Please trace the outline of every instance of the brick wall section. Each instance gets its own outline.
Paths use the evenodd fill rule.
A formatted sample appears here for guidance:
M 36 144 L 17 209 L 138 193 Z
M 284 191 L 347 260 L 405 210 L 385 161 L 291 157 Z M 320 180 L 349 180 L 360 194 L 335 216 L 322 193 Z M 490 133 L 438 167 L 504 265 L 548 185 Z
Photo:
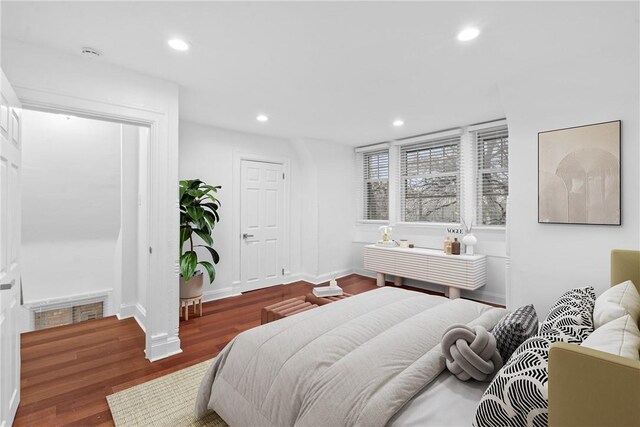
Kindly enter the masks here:
M 34 313 L 34 326 L 36 331 L 37 330 L 66 325 L 83 321 L 95 319 L 99 319 L 103 317 L 103 302 L 98 302 L 71 307 L 61 308 Z

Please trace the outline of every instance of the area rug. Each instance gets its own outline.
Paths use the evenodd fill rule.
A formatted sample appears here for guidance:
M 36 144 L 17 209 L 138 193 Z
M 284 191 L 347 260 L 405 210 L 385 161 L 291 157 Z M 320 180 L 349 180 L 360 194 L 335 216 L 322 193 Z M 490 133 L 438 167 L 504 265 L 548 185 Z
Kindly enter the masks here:
M 199 419 L 194 416 L 195 401 L 200 383 L 211 361 L 206 361 L 190 367 L 130 388 L 108 396 L 107 399 L 115 425 L 119 427 L 147 426 L 196 427 L 229 427 L 214 411 Z

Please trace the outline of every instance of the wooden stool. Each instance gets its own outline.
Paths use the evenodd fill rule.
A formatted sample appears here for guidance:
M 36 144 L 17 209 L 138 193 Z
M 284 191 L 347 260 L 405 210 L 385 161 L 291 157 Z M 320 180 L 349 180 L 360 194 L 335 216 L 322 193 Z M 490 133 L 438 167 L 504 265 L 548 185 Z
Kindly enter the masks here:
M 202 295 L 194 297 L 188 298 L 180 298 L 181 303 L 180 310 L 180 315 L 181 317 L 184 308 L 184 316 L 185 320 L 188 320 L 189 314 L 189 306 L 193 304 L 194 310 L 194 316 L 196 311 L 196 307 L 197 307 L 199 303 L 199 316 L 202 316 Z

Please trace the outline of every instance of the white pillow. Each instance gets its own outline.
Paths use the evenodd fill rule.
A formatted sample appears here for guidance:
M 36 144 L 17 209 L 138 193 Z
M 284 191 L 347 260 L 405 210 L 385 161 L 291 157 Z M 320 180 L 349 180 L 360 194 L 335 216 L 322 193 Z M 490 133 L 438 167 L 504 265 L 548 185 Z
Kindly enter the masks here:
M 625 315 L 628 313 L 637 325 L 640 318 L 640 295 L 631 280 L 629 280 L 610 288 L 601 294 L 596 300 L 593 314 L 594 322 L 594 326 L 596 329 L 609 322 Z
M 593 332 L 582 342 L 582 346 L 636 360 L 640 360 L 640 330 L 630 315 L 625 315 L 606 324 Z

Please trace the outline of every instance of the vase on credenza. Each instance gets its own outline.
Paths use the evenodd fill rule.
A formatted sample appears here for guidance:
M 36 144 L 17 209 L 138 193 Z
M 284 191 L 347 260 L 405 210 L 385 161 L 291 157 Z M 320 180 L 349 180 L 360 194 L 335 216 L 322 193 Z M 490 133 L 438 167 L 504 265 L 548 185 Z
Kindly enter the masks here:
M 463 237 L 462 241 L 465 245 L 465 253 L 468 255 L 474 255 L 474 247 L 477 243 L 477 239 L 473 233 L 468 233 Z

